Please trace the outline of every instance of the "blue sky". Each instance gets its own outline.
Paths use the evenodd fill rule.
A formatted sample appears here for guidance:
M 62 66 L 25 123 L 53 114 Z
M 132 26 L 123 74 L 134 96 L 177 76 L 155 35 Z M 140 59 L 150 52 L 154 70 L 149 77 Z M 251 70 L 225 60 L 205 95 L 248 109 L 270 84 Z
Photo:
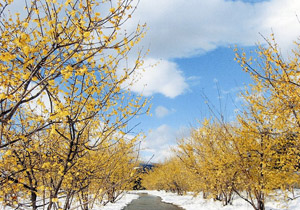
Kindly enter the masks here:
M 249 77 L 234 60 L 234 54 L 233 49 L 235 45 L 248 51 L 254 49 L 258 42 L 263 43 L 262 35 L 268 37 L 273 31 L 284 55 L 288 55 L 288 51 L 293 47 L 293 43 L 300 34 L 300 24 L 297 19 L 300 14 L 300 0 L 270 0 L 266 1 L 252 0 L 236 1 L 224 0 L 141 0 L 133 19 L 125 26 L 132 29 L 138 23 L 147 23 L 148 31 L 146 37 L 139 45 L 151 49 L 145 60 L 145 66 L 156 64 L 153 68 L 145 68 L 138 83 L 133 86 L 132 90 L 138 93 L 142 93 L 148 97 L 152 97 L 152 117 L 146 116 L 137 119 L 140 124 L 136 131 L 143 131 L 147 136 L 146 141 L 142 143 L 142 156 L 146 161 L 154 154 L 153 162 L 161 161 L 170 155 L 170 147 L 176 145 L 176 139 L 188 135 L 188 131 L 191 126 L 197 126 L 197 121 L 209 116 L 209 111 L 202 96 L 204 93 L 215 106 L 219 109 L 219 99 L 217 85 L 219 86 L 223 112 L 225 113 L 227 120 L 234 120 L 235 114 L 234 110 L 238 107 L 240 102 L 238 94 L 243 87 L 251 82 Z

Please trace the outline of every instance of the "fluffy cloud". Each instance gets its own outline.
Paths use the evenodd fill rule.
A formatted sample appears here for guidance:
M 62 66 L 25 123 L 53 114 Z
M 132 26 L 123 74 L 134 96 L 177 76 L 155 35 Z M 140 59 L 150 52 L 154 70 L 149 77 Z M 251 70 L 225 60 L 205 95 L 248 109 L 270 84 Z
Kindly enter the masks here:
M 171 147 L 172 148 L 176 147 L 176 143 L 178 138 L 182 138 L 188 136 L 189 134 L 189 129 L 186 127 L 180 127 L 179 129 L 175 129 L 165 124 L 162 125 L 150 131 L 147 136 L 144 142 L 142 142 L 141 148 L 142 156 L 145 161 L 148 161 L 152 156 L 154 153 L 154 157 L 150 160 L 153 162 L 157 162 L 162 161 L 166 158 L 170 157 L 172 153 Z
M 137 81 L 133 85 L 130 89 L 136 92 L 141 93 L 146 96 L 150 96 L 157 93 L 163 94 L 165 96 L 170 98 L 174 98 L 179 95 L 183 93 L 188 88 L 188 84 L 187 84 L 183 74 L 176 64 L 176 63 L 165 60 L 146 59 L 144 63 L 144 72 L 140 71 L 134 76 L 139 77 Z
M 155 112 L 155 116 L 158 118 L 162 118 L 168 115 L 173 112 L 175 112 L 175 110 L 173 109 L 170 110 L 163 106 L 158 106 L 157 108 L 156 106 Z
M 142 92 L 147 96 L 159 93 L 165 95 L 166 97 L 173 98 L 185 92 L 192 85 L 175 63 L 169 60 L 176 58 L 188 57 L 210 51 L 222 46 L 234 45 L 235 44 L 242 46 L 252 46 L 259 42 L 265 43 L 261 35 L 268 38 L 271 33 L 274 32 L 276 39 L 284 54 L 293 46 L 293 41 L 296 40 L 300 33 L 300 24 L 297 18 L 297 14 L 300 10 L 300 1 L 296 0 L 272 0 L 253 3 L 242 1 L 218 0 L 166 0 L 162 1 L 158 0 L 144 0 L 139 3 L 138 8 L 132 19 L 125 27 L 130 30 L 138 23 L 142 23 L 146 22 L 149 29 L 145 37 L 140 44 L 151 49 L 146 64 L 155 63 L 160 59 L 160 63 L 152 69 L 148 69 L 142 74 L 139 82 L 135 84 L 132 90 L 138 92 Z
M 176 141 L 176 137 L 171 127 L 165 124 L 163 124 L 157 128 L 149 132 L 149 133 L 146 140 L 145 145 L 146 148 L 155 148 L 164 144 Z
M 267 37 L 273 30 L 282 48 L 290 47 L 292 41 L 296 39 L 300 33 L 300 25 L 296 16 L 300 9 L 300 1 L 294 0 L 273 0 L 256 3 L 249 3 L 240 1 L 218 0 L 191 0 L 187 1 L 183 0 L 166 0 L 162 1 L 156 0 L 142 0 L 139 5 L 133 21 L 131 22 L 132 26 L 138 22 L 146 22 L 149 29 L 147 35 L 142 44 L 146 46 L 150 46 L 150 57 L 165 59 L 184 57 L 206 52 L 215 49 L 220 46 L 227 46 L 230 44 L 237 44 L 246 46 L 253 45 L 263 38 L 258 34 L 260 33 Z

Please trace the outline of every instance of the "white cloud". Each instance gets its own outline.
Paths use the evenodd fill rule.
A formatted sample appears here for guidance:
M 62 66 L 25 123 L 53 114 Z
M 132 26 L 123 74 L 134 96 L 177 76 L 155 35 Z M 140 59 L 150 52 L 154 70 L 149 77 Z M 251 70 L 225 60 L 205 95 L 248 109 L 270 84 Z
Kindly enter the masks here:
M 287 49 L 298 36 L 300 33 L 300 25 L 296 16 L 300 9 L 300 1 L 296 0 L 273 0 L 256 3 L 248 3 L 240 1 L 216 0 L 166 0 L 162 1 L 158 0 L 142 0 L 139 5 L 137 11 L 134 15 L 134 20 L 129 25 L 133 26 L 138 22 L 142 23 L 146 22 L 149 29 L 145 39 L 141 42 L 145 46 L 150 46 L 150 56 L 154 58 L 166 59 L 173 58 L 186 57 L 216 49 L 221 46 L 227 46 L 231 44 L 238 44 L 247 46 L 252 45 L 263 38 L 258 34 L 261 33 L 268 38 L 272 30 L 274 31 L 279 43 L 283 49 Z
M 133 76 L 140 77 L 138 81 L 134 83 L 130 89 L 135 92 L 141 93 L 146 96 L 150 96 L 157 93 L 163 94 L 165 96 L 170 98 L 174 98 L 179 95 L 183 94 L 186 89 L 188 89 L 188 85 L 181 70 L 177 67 L 176 63 L 165 60 L 146 59 L 144 63 L 144 72 L 138 71 L 139 73 Z
M 148 156 L 143 156 L 143 160 L 146 162 L 150 160 L 151 158 L 151 161 L 149 162 L 156 163 L 163 162 L 165 160 L 173 156 L 174 156 L 174 154 L 171 148 L 175 148 L 177 146 L 175 145 L 170 145 L 164 144 L 158 149 L 149 149 L 147 150 L 148 154 Z
M 153 154 L 154 156 L 151 161 L 153 162 L 157 162 L 162 161 L 166 158 L 170 157 L 172 154 L 172 150 L 170 149 L 176 147 L 176 143 L 178 138 L 183 138 L 188 136 L 189 134 L 189 129 L 186 127 L 180 127 L 179 129 L 175 129 L 165 124 L 162 125 L 150 131 L 147 136 L 144 142 L 142 142 L 141 147 L 142 156 L 145 161 L 148 161 Z
M 170 142 L 175 140 L 176 142 L 176 138 L 173 131 L 171 127 L 165 124 L 162 125 L 155 129 L 150 131 L 148 135 L 145 144 L 146 149 L 147 147 L 154 148 Z
M 196 76 L 191 76 L 187 78 L 187 79 L 189 86 L 198 86 L 199 85 L 201 81 L 200 82 L 201 78 L 202 77 Z
M 162 118 L 168 115 L 173 112 L 175 112 L 175 110 L 173 109 L 170 110 L 163 106 L 158 106 L 157 108 L 156 106 L 155 112 L 155 116 L 158 118 Z
M 264 37 L 269 35 L 267 32 L 273 31 L 275 35 L 275 38 L 279 45 L 282 49 L 284 53 L 296 45 L 294 45 L 293 41 L 296 41 L 300 34 L 300 24 L 298 18 L 300 14 L 300 1 L 296 0 L 290 0 L 284 1 L 278 0 L 269 2 L 269 7 L 265 9 L 262 13 L 261 18 L 262 19 L 261 26 L 264 30 L 263 32 Z
M 150 48 L 150 52 L 146 61 L 147 64 L 156 62 L 161 59 L 160 64 L 153 69 L 147 69 L 143 74 L 139 82 L 135 84 L 132 90 L 138 92 L 143 92 L 144 95 L 149 96 L 158 93 L 165 95 L 166 97 L 173 98 L 183 93 L 192 85 L 175 63 L 169 60 L 176 58 L 189 57 L 194 55 L 208 52 L 217 48 L 236 44 L 240 46 L 253 46 L 258 42 L 265 43 L 261 34 L 268 39 L 273 31 L 277 41 L 284 55 L 293 45 L 293 41 L 295 41 L 300 34 L 300 24 L 296 16 L 297 12 L 300 14 L 300 1 L 296 0 L 274 0 L 252 3 L 240 1 L 220 0 L 166 0 L 162 1 L 158 0 L 144 0 L 140 2 L 132 20 L 128 22 L 125 26 L 129 31 L 135 29 L 137 22 L 142 24 L 146 22 L 149 29 L 146 36 L 140 43 L 142 46 Z
M 161 118 L 162 118 L 167 115 L 169 114 L 169 110 L 166 108 L 162 106 L 158 106 L 155 110 L 155 113 L 156 117 Z

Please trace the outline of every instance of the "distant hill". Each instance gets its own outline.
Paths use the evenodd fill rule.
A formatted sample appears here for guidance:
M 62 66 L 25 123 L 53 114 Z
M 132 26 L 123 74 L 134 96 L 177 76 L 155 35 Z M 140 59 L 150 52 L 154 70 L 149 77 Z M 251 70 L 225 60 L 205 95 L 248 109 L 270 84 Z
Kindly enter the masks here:
M 157 164 L 147 163 L 140 163 L 139 165 L 139 169 L 140 168 L 142 173 L 145 173 L 150 170 L 153 170 L 154 166 L 155 168 Z

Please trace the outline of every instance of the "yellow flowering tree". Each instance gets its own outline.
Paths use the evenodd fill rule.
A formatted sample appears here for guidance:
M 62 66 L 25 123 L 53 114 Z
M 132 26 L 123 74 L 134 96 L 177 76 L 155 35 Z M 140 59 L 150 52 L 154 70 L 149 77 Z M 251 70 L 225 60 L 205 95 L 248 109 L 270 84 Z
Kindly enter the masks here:
M 25 8 L 12 14 L 9 10 L 21 2 L 10 0 L 0 3 L 0 134 L 0 196 L 5 204 L 15 207 L 31 206 L 33 210 L 46 205 L 48 209 L 57 208 L 70 209 L 70 204 L 61 205 L 59 199 L 65 196 L 70 197 L 67 190 L 68 186 L 77 186 L 85 178 L 76 176 L 76 170 L 89 175 L 93 169 L 87 167 L 83 164 L 92 152 L 103 151 L 113 145 L 121 147 L 111 151 L 111 156 L 117 156 L 118 151 L 131 151 L 134 146 L 134 141 L 123 146 L 117 142 L 124 140 L 130 130 L 127 126 L 129 121 L 135 116 L 148 111 L 142 108 L 148 103 L 143 97 L 132 94 L 129 89 L 132 80 L 131 74 L 142 65 L 141 51 L 137 53 L 133 67 L 126 65 L 129 53 L 134 46 L 143 36 L 143 26 L 138 25 L 135 31 L 127 32 L 121 29 L 123 24 L 130 18 L 136 7 L 131 0 L 102 1 L 90 0 L 70 0 L 64 1 L 36 0 L 23 2 Z M 43 202 L 39 202 L 39 197 L 44 197 Z M 101 167 L 96 163 L 90 163 L 96 167 Z M 109 165 L 103 164 L 104 168 L 109 169 Z M 129 164 L 124 160 L 122 164 Z M 104 155 L 109 153 L 99 152 Z M 76 195 L 83 191 L 84 187 Z
M 226 205 L 232 202 L 233 194 L 233 185 L 238 175 L 237 171 L 235 151 L 233 145 L 233 139 L 232 126 L 216 122 L 211 122 L 208 120 L 204 120 L 201 127 L 196 129 L 192 129 L 190 137 L 186 139 L 182 139 L 178 144 L 178 150 L 177 152 L 181 160 L 195 177 L 192 187 L 193 191 L 197 193 L 203 192 L 203 198 L 211 197 L 215 199 L 220 200 Z
M 157 190 L 164 190 L 173 192 L 179 194 L 177 195 L 182 195 L 188 191 L 189 190 L 191 180 L 187 178 L 189 175 L 185 167 L 177 157 L 173 157 L 172 159 L 166 160 L 162 163 L 154 167 L 142 176 L 142 187 L 143 185 L 146 189 Z
M 274 39 L 274 34 L 271 40 L 267 40 L 267 46 L 258 46 L 255 59 L 251 57 L 247 58 L 246 53 L 237 52 L 236 56 L 238 61 L 246 72 L 249 73 L 254 83 L 251 87 L 250 91 L 246 91 L 243 96 L 246 102 L 246 108 L 243 114 L 238 119 L 240 126 L 237 131 L 238 137 L 237 141 L 240 149 L 244 153 L 243 170 L 244 181 L 243 184 L 247 188 L 248 196 L 241 196 L 247 201 L 256 209 L 264 209 L 264 205 L 265 197 L 275 189 L 290 190 L 299 180 L 298 171 L 299 173 L 299 121 L 298 117 L 299 113 L 299 98 L 298 94 L 299 90 L 299 73 L 298 69 L 299 63 L 299 54 L 298 50 L 294 50 L 290 58 L 284 59 L 280 52 L 279 48 Z

